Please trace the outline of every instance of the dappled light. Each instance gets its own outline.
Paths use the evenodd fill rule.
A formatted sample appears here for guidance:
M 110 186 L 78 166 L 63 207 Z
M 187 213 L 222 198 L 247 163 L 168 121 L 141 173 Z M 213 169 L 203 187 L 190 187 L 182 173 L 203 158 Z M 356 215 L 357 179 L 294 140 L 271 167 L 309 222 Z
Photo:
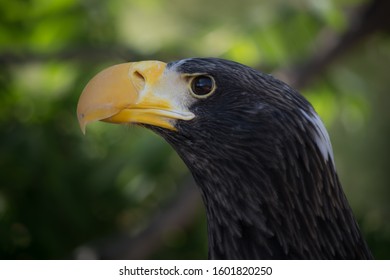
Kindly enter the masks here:
M 82 258 L 78 253 L 93 248 L 97 258 L 198 259 L 207 258 L 207 236 L 206 221 L 200 195 L 184 163 L 168 144 L 151 132 L 134 125 L 112 126 L 101 123 L 90 124 L 84 137 L 79 127 L 76 112 L 77 101 L 87 82 L 98 72 L 110 65 L 143 60 L 158 60 L 166 62 L 189 57 L 219 57 L 236 61 L 273 75 L 297 88 L 312 104 L 324 122 L 332 140 L 337 170 L 347 197 L 374 256 L 380 259 L 390 258 L 390 178 L 388 170 L 390 165 L 390 91 L 389 75 L 390 47 L 389 30 L 378 24 L 361 35 L 357 33 L 343 37 L 354 24 L 363 4 L 369 5 L 372 1 L 351 0 L 235 1 L 162 1 L 152 0 L 122 1 L 35 0 L 31 1 L 1 1 L 0 9 L 0 259 L 63 259 Z M 117 252 L 111 248 L 123 248 Z

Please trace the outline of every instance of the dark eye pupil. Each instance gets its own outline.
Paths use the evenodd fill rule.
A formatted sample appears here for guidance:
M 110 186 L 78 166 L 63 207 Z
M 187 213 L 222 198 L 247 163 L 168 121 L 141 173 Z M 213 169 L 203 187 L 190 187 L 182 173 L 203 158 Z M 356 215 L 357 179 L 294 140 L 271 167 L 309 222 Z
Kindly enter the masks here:
M 202 95 L 206 95 L 212 91 L 214 86 L 213 80 L 210 77 L 206 76 L 197 76 L 199 77 L 195 77 L 192 82 L 192 89 L 194 94 L 202 96 Z

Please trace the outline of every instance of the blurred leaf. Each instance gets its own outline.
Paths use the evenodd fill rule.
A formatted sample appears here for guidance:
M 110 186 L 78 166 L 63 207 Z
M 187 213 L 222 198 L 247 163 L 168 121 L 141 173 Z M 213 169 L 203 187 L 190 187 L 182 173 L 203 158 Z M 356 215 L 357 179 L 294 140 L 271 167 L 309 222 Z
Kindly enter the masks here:
M 232 59 L 268 72 L 296 63 L 301 64 L 317 51 L 317 38 L 325 29 L 341 34 L 346 27 L 348 18 L 345 11 L 367 1 L 359 0 L 325 0 L 262 1 L 254 0 L 230 1 L 179 1 L 138 0 L 134 1 L 17 0 L 0 2 L 0 53 L 20 55 L 19 63 L 1 65 L 0 77 L 0 259 L 48 259 L 71 258 L 73 250 L 81 245 L 117 232 L 127 232 L 134 235 L 148 226 L 153 215 L 162 211 L 177 192 L 188 170 L 175 152 L 160 138 L 148 131 L 134 127 L 109 126 L 97 123 L 89 126 L 87 136 L 82 136 L 75 112 L 78 98 L 88 79 L 105 66 L 122 61 L 150 58 L 168 61 L 186 56 L 217 56 Z M 377 258 L 389 258 L 390 244 L 389 202 L 390 128 L 388 61 L 390 61 L 390 42 L 387 37 L 379 34 L 333 64 L 331 68 L 310 87 L 303 92 L 325 122 L 333 142 L 338 170 L 348 197 Z M 164 236 L 161 251 L 153 253 L 155 258 L 205 258 L 207 254 L 207 228 L 203 210 L 199 210 L 198 218 L 187 228 L 175 231 L 172 235 Z M 84 58 L 88 51 L 97 48 L 103 51 L 101 57 Z M 116 49 L 132 50 L 131 54 L 125 51 L 111 58 Z M 66 59 L 72 51 L 72 61 Z

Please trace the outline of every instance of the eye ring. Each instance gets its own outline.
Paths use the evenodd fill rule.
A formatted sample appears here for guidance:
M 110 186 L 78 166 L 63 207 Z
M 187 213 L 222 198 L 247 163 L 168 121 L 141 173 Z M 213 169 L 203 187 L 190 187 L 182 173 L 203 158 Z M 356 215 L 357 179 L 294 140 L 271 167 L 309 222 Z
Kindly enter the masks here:
M 192 95 L 197 98 L 206 98 L 211 95 L 215 91 L 216 87 L 215 81 L 213 77 L 205 74 L 201 74 L 194 76 L 190 81 L 190 90 Z

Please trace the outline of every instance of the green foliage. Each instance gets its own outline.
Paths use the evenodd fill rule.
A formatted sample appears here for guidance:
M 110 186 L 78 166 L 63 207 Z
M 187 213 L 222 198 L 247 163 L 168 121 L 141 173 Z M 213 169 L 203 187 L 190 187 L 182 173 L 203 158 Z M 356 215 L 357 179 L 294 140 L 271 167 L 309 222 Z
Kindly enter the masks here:
M 87 136 L 83 136 L 79 130 L 75 111 L 78 98 L 85 84 L 95 73 L 107 65 L 130 60 L 149 59 L 170 60 L 196 56 L 218 56 L 232 59 L 269 72 L 298 63 L 304 63 L 318 48 L 316 38 L 325 29 L 340 35 L 345 30 L 348 22 L 342 8 L 355 7 L 362 2 L 357 0 L 231 1 L 162 1 L 152 0 L 122 1 L 17 0 L 0 2 L 0 60 L 5 61 L 0 70 L 0 259 L 43 259 L 70 258 L 77 247 L 94 240 L 123 231 L 134 234 L 147 227 L 154 213 L 164 210 L 188 174 L 187 169 L 170 147 L 160 138 L 143 129 L 97 124 L 88 127 Z M 303 92 L 313 104 L 329 128 L 334 147 L 337 166 L 348 197 L 377 258 L 390 258 L 389 187 L 389 156 L 390 130 L 388 62 L 390 58 L 390 43 L 388 38 L 378 35 L 359 46 L 336 63 Z M 206 237 L 204 212 L 200 212 L 189 227 L 175 231 L 171 236 L 164 237 L 161 250 L 149 257 L 158 258 L 206 258 Z M 92 56 L 90 50 L 99 50 Z

